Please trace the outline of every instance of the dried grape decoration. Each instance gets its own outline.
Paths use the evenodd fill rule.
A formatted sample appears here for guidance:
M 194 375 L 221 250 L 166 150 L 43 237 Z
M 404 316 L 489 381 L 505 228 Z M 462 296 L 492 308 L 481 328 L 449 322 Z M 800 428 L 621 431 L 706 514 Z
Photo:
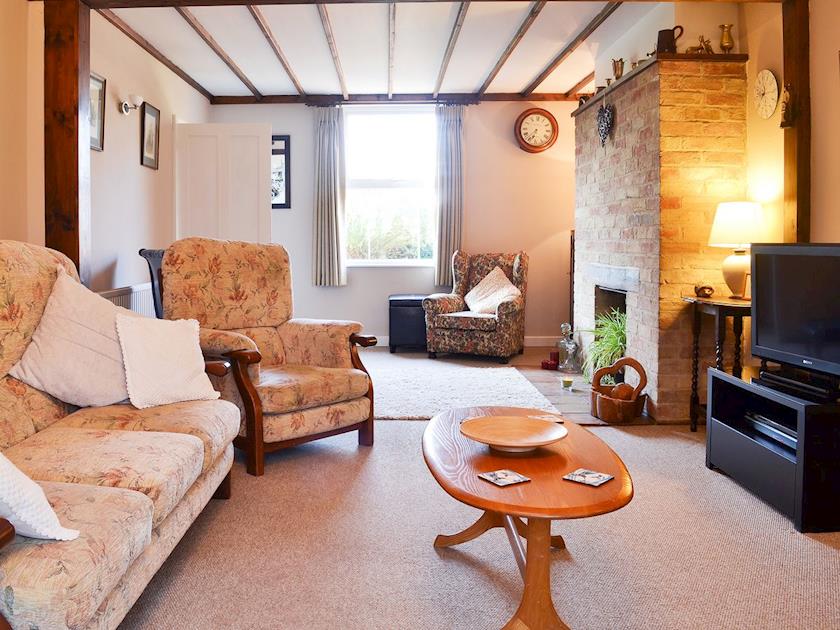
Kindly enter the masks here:
M 612 105 L 603 104 L 598 108 L 597 119 L 598 134 L 602 148 L 605 147 L 606 141 L 612 131 L 614 122 L 614 106 Z

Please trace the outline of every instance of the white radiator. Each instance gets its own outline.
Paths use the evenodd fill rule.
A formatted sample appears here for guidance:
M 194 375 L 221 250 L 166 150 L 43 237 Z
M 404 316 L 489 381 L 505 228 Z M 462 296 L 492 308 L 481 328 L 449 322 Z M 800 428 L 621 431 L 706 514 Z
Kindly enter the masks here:
M 155 317 L 153 294 L 151 283 L 145 283 L 124 287 L 118 288 L 98 293 L 103 297 L 117 305 L 131 310 L 144 316 Z

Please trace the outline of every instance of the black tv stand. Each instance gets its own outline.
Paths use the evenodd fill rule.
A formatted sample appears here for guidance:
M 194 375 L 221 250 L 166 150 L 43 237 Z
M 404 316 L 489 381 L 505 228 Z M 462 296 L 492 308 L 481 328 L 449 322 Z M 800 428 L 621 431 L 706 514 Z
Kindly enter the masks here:
M 711 367 L 708 372 L 707 439 L 706 466 L 726 473 L 737 482 L 791 518 L 798 531 L 840 531 L 840 437 L 840 403 L 824 404 L 814 402 L 732 376 Z

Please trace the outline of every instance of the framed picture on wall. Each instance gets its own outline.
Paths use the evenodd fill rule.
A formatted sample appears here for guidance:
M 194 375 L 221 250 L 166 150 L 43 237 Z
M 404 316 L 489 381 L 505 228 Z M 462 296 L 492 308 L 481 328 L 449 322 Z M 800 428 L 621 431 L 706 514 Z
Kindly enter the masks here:
M 271 176 L 271 203 L 273 209 L 291 209 L 290 173 L 290 135 L 272 135 Z
M 160 114 L 160 110 L 149 104 L 144 102 L 141 108 L 141 165 L 157 170 L 159 163 Z
M 90 78 L 90 111 L 89 115 L 90 137 L 90 149 L 98 151 L 104 151 L 104 126 L 106 91 L 106 79 L 92 72 Z

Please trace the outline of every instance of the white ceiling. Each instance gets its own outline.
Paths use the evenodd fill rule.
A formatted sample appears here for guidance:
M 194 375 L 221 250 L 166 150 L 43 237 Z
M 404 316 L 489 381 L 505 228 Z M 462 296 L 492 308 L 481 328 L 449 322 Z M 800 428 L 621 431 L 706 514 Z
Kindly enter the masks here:
M 460 2 L 401 2 L 396 4 L 396 30 L 393 87 L 395 93 L 432 93 L 459 8 Z M 442 93 L 473 93 L 479 89 L 531 9 L 531 1 L 471 2 L 441 88 Z M 332 27 L 349 94 L 385 94 L 388 90 L 389 9 L 386 3 L 325 5 Z M 173 8 L 132 8 L 113 11 L 128 25 L 211 93 L 217 96 L 247 96 L 250 91 Z M 589 2 L 548 2 L 488 89 L 488 93 L 522 91 L 604 6 L 604 0 Z M 191 7 L 190 11 L 263 95 L 296 94 L 295 88 L 251 15 L 244 6 Z M 316 5 L 268 5 L 259 7 L 306 94 L 339 94 L 341 89 Z M 565 93 L 594 69 L 595 55 L 656 4 L 641 5 L 628 3 L 617 10 L 600 28 L 536 89 L 538 93 Z

